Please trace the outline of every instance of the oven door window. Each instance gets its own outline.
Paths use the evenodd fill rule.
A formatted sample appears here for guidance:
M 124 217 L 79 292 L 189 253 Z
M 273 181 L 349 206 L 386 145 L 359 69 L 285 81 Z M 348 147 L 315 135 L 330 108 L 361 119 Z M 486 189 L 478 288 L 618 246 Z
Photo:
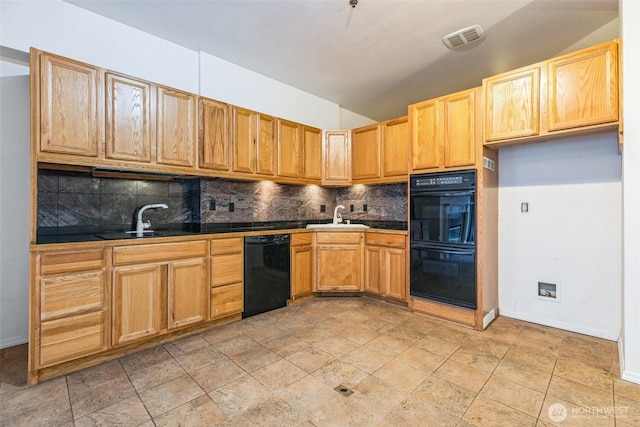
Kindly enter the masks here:
M 438 243 L 471 244 L 475 243 L 475 231 L 474 210 L 475 192 L 461 192 L 459 193 L 433 193 L 412 195 L 410 200 L 411 230 L 411 239 L 417 241 Z
M 447 303 L 472 309 L 476 309 L 476 283 L 475 250 L 429 248 L 413 245 L 411 249 L 410 284 L 410 291 L 411 295 Z

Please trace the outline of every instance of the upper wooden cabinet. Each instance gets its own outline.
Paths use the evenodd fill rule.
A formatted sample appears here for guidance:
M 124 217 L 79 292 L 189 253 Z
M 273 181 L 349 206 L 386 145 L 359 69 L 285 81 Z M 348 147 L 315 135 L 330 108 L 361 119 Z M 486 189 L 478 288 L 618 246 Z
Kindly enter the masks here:
M 381 144 L 380 129 L 380 124 L 374 124 L 352 130 L 352 180 L 375 179 L 380 177 L 380 156 L 381 152 L 380 148 Z
M 154 91 L 150 83 L 109 72 L 106 75 L 106 149 L 105 156 L 109 159 L 150 163 L 156 147 L 152 144 L 155 140 L 154 128 L 155 118 L 152 114 Z
M 336 130 L 338 131 L 324 131 L 323 144 L 323 176 L 322 185 L 349 185 L 351 182 L 351 144 L 350 131 Z
M 381 123 L 382 151 L 382 175 L 386 181 L 391 181 L 389 177 L 398 177 L 404 180 L 408 180 L 408 175 L 410 156 L 410 143 L 408 129 L 408 117 L 406 116 L 400 118 L 387 121 Z
M 50 161 L 61 155 L 65 158 L 85 158 L 82 162 L 87 162 L 86 158 L 97 159 L 103 156 L 104 136 L 103 128 L 104 124 L 103 93 L 102 89 L 103 73 L 98 67 L 32 49 L 31 53 L 32 85 L 31 89 L 32 103 L 35 107 L 33 111 L 39 119 L 33 118 L 39 138 L 36 149 L 37 161 Z
M 411 131 L 412 157 L 412 171 L 429 170 L 441 170 L 451 168 L 473 167 L 479 159 L 479 151 L 481 147 L 479 127 L 475 119 L 480 116 L 479 108 L 480 88 L 464 91 L 415 104 L 409 106 L 409 119 Z
M 322 178 L 322 131 L 319 129 L 302 125 L 303 147 L 303 178 L 319 183 Z
M 199 147 L 200 151 L 199 160 L 199 164 L 200 168 L 208 169 L 227 172 L 230 168 L 230 140 L 229 136 L 230 118 L 230 108 L 228 104 L 205 98 L 199 98 Z
M 322 130 L 281 119 L 277 119 L 277 138 L 278 178 L 283 178 L 289 182 L 320 183 L 322 176 Z
M 255 174 L 271 177 L 275 175 L 276 121 L 273 117 L 237 107 L 233 107 L 233 150 L 234 154 L 233 171 L 245 174 Z
M 484 141 L 486 145 L 496 146 L 511 145 L 583 131 L 614 128 L 619 124 L 619 72 L 618 41 L 615 40 L 482 80 L 485 97 L 485 112 Z
M 614 121 L 618 121 L 618 43 L 613 41 L 550 60 L 547 64 L 547 102 L 548 126 L 550 131 L 579 127 Z
M 390 120 L 352 130 L 352 183 L 380 183 L 406 181 L 408 177 L 410 147 L 408 131 L 408 119 L 407 116 Z
M 165 165 L 195 168 L 196 162 L 196 95 L 162 87 L 157 88 L 157 114 L 156 118 L 157 132 L 157 163 Z

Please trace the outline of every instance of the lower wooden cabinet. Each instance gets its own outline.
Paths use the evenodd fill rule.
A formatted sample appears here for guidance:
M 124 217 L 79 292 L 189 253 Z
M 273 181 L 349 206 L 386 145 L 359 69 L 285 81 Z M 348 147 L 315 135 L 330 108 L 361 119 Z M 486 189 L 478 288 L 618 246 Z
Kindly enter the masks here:
M 363 246 L 363 233 L 345 232 L 319 232 L 316 236 L 316 265 L 317 271 L 316 292 L 330 291 L 359 292 L 363 290 L 362 276 Z
M 108 295 L 107 282 L 104 271 L 105 261 L 105 251 L 101 249 L 80 251 L 55 251 L 35 255 L 35 280 L 32 284 L 31 294 L 32 300 L 32 314 L 30 333 L 31 352 L 30 371 L 106 350 L 108 341 L 106 324 Z
M 206 259 L 207 253 L 207 241 L 194 241 L 188 242 L 126 246 L 113 248 L 113 305 L 112 342 L 114 346 L 144 339 L 177 328 L 203 321 L 208 318 L 209 298 L 209 283 Z
M 366 233 L 365 260 L 365 274 L 364 287 L 365 291 L 375 294 L 404 301 L 407 301 L 407 263 L 406 236 L 378 233 Z
M 244 309 L 244 242 L 242 237 L 215 239 L 211 241 L 211 267 L 210 312 L 211 318 L 219 318 L 234 314 L 242 313 Z
M 291 298 L 293 299 L 309 294 L 313 291 L 314 267 L 313 233 L 305 233 L 303 234 L 293 234 L 291 237 L 291 269 L 290 273 L 291 289 Z

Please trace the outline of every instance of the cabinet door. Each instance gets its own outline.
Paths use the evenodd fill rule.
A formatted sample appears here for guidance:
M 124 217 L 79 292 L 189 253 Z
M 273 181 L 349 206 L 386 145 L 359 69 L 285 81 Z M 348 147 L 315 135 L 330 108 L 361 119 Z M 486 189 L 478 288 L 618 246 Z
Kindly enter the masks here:
M 229 107 L 227 104 L 204 98 L 200 98 L 199 103 L 199 112 L 200 116 L 199 125 L 199 139 L 200 149 L 199 166 L 202 168 L 221 171 L 229 171 L 230 161 L 229 149 L 230 145 L 229 134 Z
M 485 98 L 485 141 L 493 141 L 538 135 L 540 131 L 540 65 L 485 79 L 483 83 Z
M 39 151 L 44 152 L 89 157 L 98 157 L 101 153 L 103 134 L 101 71 L 97 67 L 48 54 L 40 54 L 40 79 L 39 83 L 40 93 L 40 138 Z
M 302 150 L 301 133 L 298 124 L 284 120 L 278 119 L 278 143 L 277 147 L 278 157 L 278 176 L 285 177 L 300 178 L 302 169 L 302 158 L 303 154 Z
M 443 131 L 444 167 L 474 166 L 475 160 L 476 145 L 481 142 L 476 140 L 475 107 L 475 91 L 471 90 L 457 93 L 443 98 Z
M 323 156 L 323 184 L 334 184 L 338 185 L 345 184 L 349 184 L 351 180 L 351 156 L 350 131 L 325 131 L 324 136 L 323 147 L 324 151 Z
M 106 158 L 117 160 L 144 162 L 149 163 L 151 159 L 151 146 L 153 138 L 151 118 L 152 102 L 151 98 L 152 90 L 151 84 L 111 73 L 106 73 Z
M 380 178 L 380 128 L 379 124 L 376 124 L 353 130 L 352 133 L 352 180 Z
M 400 176 L 408 177 L 410 146 L 408 130 L 408 118 L 404 117 L 396 120 L 387 121 L 382 124 L 382 150 L 383 168 L 382 175 L 385 177 Z
M 317 245 L 317 291 L 362 291 L 362 276 L 361 272 L 362 254 L 359 245 Z
M 258 114 L 257 119 L 256 163 L 256 173 L 263 175 L 273 176 L 276 172 L 275 162 L 276 134 L 276 119 L 268 115 Z
M 313 289 L 313 246 L 299 246 L 291 248 L 291 296 L 294 297 L 310 293 Z
M 412 155 L 412 169 L 415 170 L 438 168 L 440 166 L 441 152 L 441 140 L 439 123 L 441 115 L 439 108 L 442 104 L 436 100 L 431 100 L 415 104 L 409 106 L 409 115 Z
M 610 42 L 557 58 L 548 62 L 547 71 L 548 87 L 547 94 L 548 126 L 550 131 L 610 122 L 618 120 L 618 51 L 616 42 Z
M 168 265 L 168 325 L 169 329 L 176 328 L 203 321 L 207 319 L 209 296 L 209 285 L 208 280 L 205 280 L 206 266 L 205 259 L 192 259 L 173 262 Z
M 365 273 L 364 288 L 366 292 L 377 294 L 381 294 L 382 292 L 381 282 L 382 266 L 382 248 L 377 246 L 365 246 Z
M 157 98 L 157 163 L 171 166 L 194 167 L 196 163 L 196 95 L 160 87 L 159 86 Z
M 303 134 L 303 153 L 304 157 L 303 168 L 303 178 L 320 181 L 322 178 L 322 131 L 319 129 L 313 128 L 306 126 L 302 126 Z
M 161 293 L 162 289 L 162 267 L 158 265 L 145 265 L 147 266 L 123 267 L 114 269 L 113 276 L 113 325 L 112 329 L 114 345 L 122 344 L 146 338 L 160 333 L 162 329 L 162 322 L 163 314 Z
M 406 266 L 407 262 L 405 249 L 389 248 L 384 248 L 383 253 L 383 281 L 384 283 L 382 291 L 383 296 L 387 296 L 401 300 L 406 301 L 407 295 Z
M 233 164 L 233 171 L 243 173 L 255 173 L 255 156 L 254 152 L 256 142 L 255 127 L 256 114 L 254 112 L 236 107 L 233 107 L 233 151 L 234 155 Z

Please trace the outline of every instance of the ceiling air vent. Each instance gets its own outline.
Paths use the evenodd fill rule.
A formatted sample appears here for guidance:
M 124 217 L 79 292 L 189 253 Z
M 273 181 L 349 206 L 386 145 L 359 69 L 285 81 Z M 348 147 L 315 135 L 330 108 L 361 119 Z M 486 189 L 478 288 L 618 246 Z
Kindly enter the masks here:
M 462 47 L 480 41 L 485 38 L 484 30 L 478 25 L 474 25 L 469 27 L 468 27 L 450 34 L 446 35 L 443 39 L 444 44 L 450 49 L 454 49 Z

